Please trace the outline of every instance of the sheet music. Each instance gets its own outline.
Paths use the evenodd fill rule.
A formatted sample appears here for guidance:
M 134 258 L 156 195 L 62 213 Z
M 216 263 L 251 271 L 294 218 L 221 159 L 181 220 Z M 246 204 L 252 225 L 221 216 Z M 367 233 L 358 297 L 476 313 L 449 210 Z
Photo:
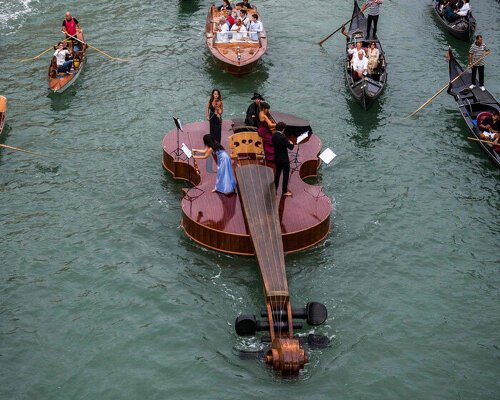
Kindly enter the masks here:
M 178 121 L 180 131 L 183 131 L 183 127 L 181 123 L 180 119 L 177 119 L 177 123 Z
M 183 152 L 187 157 L 189 160 L 192 157 L 192 153 L 190 149 L 187 147 L 185 143 L 182 143 L 181 149 Z
M 308 137 L 309 133 L 309 131 L 306 131 L 306 132 L 302 134 L 297 137 L 297 144 L 299 144 Z
M 326 148 L 319 156 L 319 157 L 324 163 L 328 165 L 337 155 L 329 148 Z

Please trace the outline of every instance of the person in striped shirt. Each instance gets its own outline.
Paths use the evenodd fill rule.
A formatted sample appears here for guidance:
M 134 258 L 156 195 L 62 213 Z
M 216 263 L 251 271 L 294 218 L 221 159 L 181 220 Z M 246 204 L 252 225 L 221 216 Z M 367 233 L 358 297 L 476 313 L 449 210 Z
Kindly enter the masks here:
M 483 39 L 481 35 L 476 35 L 476 41 L 471 45 L 469 53 L 469 65 L 473 64 L 482 57 L 490 53 L 490 51 L 483 43 Z M 480 88 L 483 92 L 485 90 L 484 83 L 484 58 L 472 67 L 472 77 L 471 81 L 470 89 L 473 89 L 476 85 L 476 71 L 480 72 L 479 73 L 479 80 Z
M 377 30 L 377 26 L 379 15 L 379 8 L 383 1 L 381 0 L 367 0 L 366 3 L 361 10 L 362 12 L 368 8 L 367 29 L 366 35 L 367 40 L 370 36 L 371 25 L 373 21 L 373 38 L 375 38 Z

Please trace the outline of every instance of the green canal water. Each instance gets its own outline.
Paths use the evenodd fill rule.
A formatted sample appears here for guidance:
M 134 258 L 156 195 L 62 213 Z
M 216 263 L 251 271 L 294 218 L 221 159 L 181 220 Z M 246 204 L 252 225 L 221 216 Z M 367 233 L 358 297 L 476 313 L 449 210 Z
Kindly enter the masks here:
M 499 171 L 473 142 L 467 140 L 468 133 L 453 99 L 444 93 L 413 119 L 403 119 L 447 82 L 446 51 L 449 45 L 465 64 L 469 46 L 442 31 L 434 17 L 430 1 L 386 0 L 381 9 L 379 33 L 387 54 L 389 79 L 384 95 L 367 113 L 352 100 L 343 78 L 343 37 L 338 33 L 321 48 L 316 43 L 351 16 L 352 1 L 257 1 L 269 38 L 269 48 L 254 73 L 238 79 L 221 72 L 211 59 L 202 35 L 210 0 L 78 1 L 0 0 L 0 93 L 8 98 L 8 119 L 0 143 L 42 153 L 42 157 L 0 149 L 0 255 L 0 399 L 259 399 L 272 397 L 306 399 L 499 399 L 500 379 Z M 242 117 L 254 90 L 264 95 L 274 109 L 307 118 L 324 143 L 339 155 L 331 165 L 321 169 L 318 180 L 334 204 L 331 235 L 318 246 L 286 258 L 292 305 L 297 308 L 312 300 L 323 302 L 330 312 L 325 325 L 304 331 L 327 335 L 333 340 L 329 348 L 310 352 L 311 361 L 297 379 L 282 380 L 259 361 L 239 360 L 239 349 L 260 349 L 260 340 L 238 338 L 232 324 L 239 313 L 259 313 L 265 302 L 255 259 L 222 254 L 201 247 L 186 237 L 180 224 L 183 182 L 175 181 L 161 167 L 161 139 L 172 127 L 172 115 L 186 123 L 203 120 L 207 98 L 214 87 L 220 89 L 225 103 L 224 118 Z M 49 95 L 47 77 L 50 53 L 31 63 L 14 63 L 17 59 L 35 56 L 59 40 L 62 17 L 69 9 L 82 23 L 87 41 L 112 55 L 132 60 L 122 64 L 89 50 L 87 63 L 76 84 L 61 95 Z M 481 34 L 491 51 L 486 68 L 486 85 L 500 99 L 499 2 L 478 0 L 471 5 Z

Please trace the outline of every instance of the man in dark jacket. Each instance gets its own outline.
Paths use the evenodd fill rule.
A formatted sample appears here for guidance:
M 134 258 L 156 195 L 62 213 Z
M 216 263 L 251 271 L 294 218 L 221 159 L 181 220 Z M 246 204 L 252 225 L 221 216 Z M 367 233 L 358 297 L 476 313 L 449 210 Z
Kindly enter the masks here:
M 245 120 L 245 125 L 249 126 L 253 126 L 258 128 L 259 124 L 259 120 L 260 104 L 261 101 L 264 101 L 264 99 L 260 94 L 256 93 L 255 92 L 251 100 L 254 100 L 254 103 L 253 103 L 248 107 Z
M 287 125 L 283 122 L 279 122 L 276 126 L 276 133 L 273 133 L 272 140 L 274 147 L 274 159 L 276 171 L 275 174 L 275 187 L 278 189 L 281 172 L 283 171 L 283 177 L 282 196 L 290 196 L 293 194 L 288 191 L 288 184 L 290 169 L 290 163 L 288 153 L 288 149 L 292 150 L 294 148 L 294 144 L 284 135 L 284 131 Z

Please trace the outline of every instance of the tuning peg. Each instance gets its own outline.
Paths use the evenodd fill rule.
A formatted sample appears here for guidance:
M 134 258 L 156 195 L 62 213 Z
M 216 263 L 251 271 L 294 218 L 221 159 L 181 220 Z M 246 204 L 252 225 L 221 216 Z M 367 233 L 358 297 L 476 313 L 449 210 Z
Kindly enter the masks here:
M 309 302 L 306 306 L 306 317 L 308 325 L 321 325 L 327 318 L 327 311 L 326 307 L 322 303 L 316 302 Z
M 292 318 L 306 319 L 309 325 L 320 325 L 326 320 L 327 316 L 327 310 L 325 306 L 321 303 L 315 302 L 310 302 L 306 304 L 306 308 L 298 309 L 292 309 Z M 286 317 L 286 310 L 274 310 L 273 313 L 274 318 L 280 318 Z M 262 317 L 266 317 L 268 311 L 264 310 L 260 312 Z
M 251 314 L 252 315 L 241 315 L 235 319 L 235 327 L 236 333 L 240 336 L 255 336 L 257 321 L 255 315 Z

